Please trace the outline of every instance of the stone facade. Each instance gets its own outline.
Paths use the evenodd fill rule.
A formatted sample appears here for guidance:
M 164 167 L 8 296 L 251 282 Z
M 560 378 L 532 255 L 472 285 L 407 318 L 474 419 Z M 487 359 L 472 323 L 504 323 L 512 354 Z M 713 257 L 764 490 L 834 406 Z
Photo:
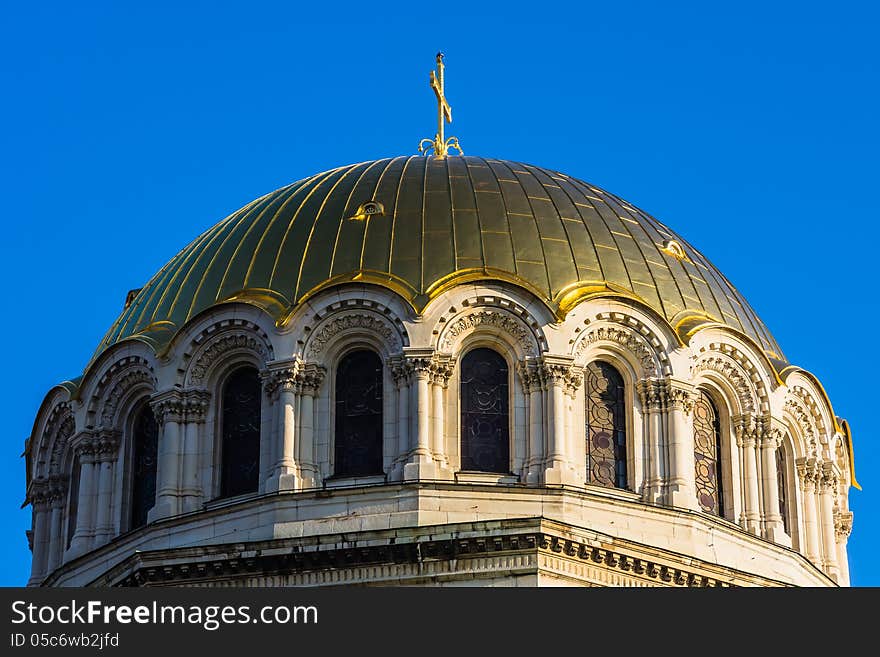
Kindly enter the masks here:
M 544 304 L 513 284 L 487 282 L 454 286 L 433 299 L 420 316 L 395 292 L 351 282 L 323 291 L 298 307 L 281 324 L 252 304 L 226 302 L 191 320 L 158 356 L 147 341 L 127 340 L 109 347 L 92 362 L 79 384 L 52 388 L 40 409 L 29 445 L 27 498 L 33 509 L 31 585 L 340 585 L 344 584 L 728 586 L 751 585 L 848 585 L 846 543 L 853 521 L 846 502 L 851 479 L 849 443 L 820 386 L 808 372 L 788 367 L 781 379 L 766 355 L 745 337 L 721 326 L 704 325 L 684 344 L 668 324 L 634 301 L 604 298 L 583 300 L 560 321 Z M 383 475 L 359 478 L 334 477 L 334 386 L 338 361 L 356 347 L 373 350 L 383 360 Z M 464 354 L 477 347 L 494 348 L 508 363 L 510 473 L 461 472 L 459 365 Z M 242 363 L 260 369 L 262 387 L 258 492 L 219 499 L 218 405 L 225 376 Z M 626 399 L 626 489 L 606 489 L 586 483 L 584 366 L 596 359 L 612 364 L 623 376 Z M 698 394 L 710 395 L 719 412 L 721 477 L 726 499 L 722 517 L 701 512 L 696 495 L 692 409 Z M 150 403 L 160 425 L 156 502 L 144 527 L 129 529 L 133 408 Z

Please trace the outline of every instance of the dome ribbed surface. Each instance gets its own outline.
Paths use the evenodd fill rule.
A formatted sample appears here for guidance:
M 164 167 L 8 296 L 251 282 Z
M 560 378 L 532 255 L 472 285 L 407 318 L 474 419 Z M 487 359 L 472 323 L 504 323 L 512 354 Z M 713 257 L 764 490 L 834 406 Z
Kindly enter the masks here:
M 580 297 L 608 293 L 637 298 L 662 316 L 682 335 L 693 323 L 718 322 L 745 334 L 772 356 L 781 358 L 779 346 L 742 296 L 708 260 L 662 223 L 615 196 L 585 182 L 557 172 L 522 163 L 468 156 L 432 157 L 413 156 L 378 160 L 341 167 L 304 179 L 263 196 L 221 221 L 189 244 L 141 289 L 107 334 L 98 351 L 127 338 L 139 337 L 163 344 L 192 317 L 215 304 L 231 300 L 253 301 L 281 318 L 305 298 L 335 283 L 356 280 L 388 286 L 403 295 L 418 312 L 446 286 L 465 280 L 505 280 L 528 288 L 560 316 Z M 349 220 L 363 202 L 379 201 L 386 212 L 363 221 Z M 685 257 L 676 257 L 663 248 L 668 239 L 680 243 Z

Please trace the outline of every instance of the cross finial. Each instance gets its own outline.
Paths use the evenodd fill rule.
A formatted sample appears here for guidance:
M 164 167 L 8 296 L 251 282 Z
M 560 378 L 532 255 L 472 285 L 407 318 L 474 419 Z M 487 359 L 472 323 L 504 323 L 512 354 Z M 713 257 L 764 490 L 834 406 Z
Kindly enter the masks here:
M 445 96 L 444 85 L 444 72 L 445 66 L 443 62 L 444 56 L 443 52 L 438 52 L 436 56 L 437 71 L 430 71 L 430 85 L 436 95 L 438 104 L 438 129 L 434 139 L 424 139 L 420 141 L 419 152 L 427 153 L 432 150 L 435 157 L 444 158 L 448 153 L 449 148 L 456 148 L 461 156 L 463 153 L 457 137 L 444 138 L 444 132 L 445 122 L 452 122 L 452 110 Z

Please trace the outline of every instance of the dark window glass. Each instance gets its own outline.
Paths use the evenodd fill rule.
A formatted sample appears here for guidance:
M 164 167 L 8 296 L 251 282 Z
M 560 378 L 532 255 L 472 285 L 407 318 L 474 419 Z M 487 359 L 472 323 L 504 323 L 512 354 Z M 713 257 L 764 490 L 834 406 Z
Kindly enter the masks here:
M 724 516 L 721 473 L 721 435 L 717 409 L 708 395 L 700 391 L 694 407 L 693 416 L 695 455 L 696 492 L 699 503 L 703 511 L 720 516 Z
M 383 414 L 383 370 L 380 358 L 372 351 L 360 350 L 349 353 L 342 358 L 337 369 L 335 385 L 335 457 L 334 472 L 336 476 L 368 476 L 382 473 Z
M 477 471 L 499 473 L 509 473 L 508 367 L 503 357 L 492 349 L 478 348 L 467 353 L 462 360 L 461 369 L 461 469 L 465 471 Z
M 135 419 L 133 430 L 133 439 L 131 485 L 132 490 L 131 499 L 130 530 L 147 524 L 147 513 L 155 505 L 156 491 L 158 451 L 158 438 L 159 428 L 155 417 L 149 406 L 145 405 L 138 413 Z
M 596 361 L 588 365 L 585 372 L 586 414 L 586 450 L 587 482 L 611 488 L 627 488 L 626 457 L 626 423 L 624 385 L 622 377 L 614 367 L 604 362 Z
M 81 471 L 80 462 L 78 457 L 74 457 L 70 478 L 68 496 L 68 509 L 67 530 L 66 545 L 69 549 L 75 531 L 77 519 L 78 495 L 80 475 Z
M 222 433 L 221 454 L 221 498 L 258 491 L 261 411 L 261 384 L 256 368 L 246 367 L 234 371 L 228 378 L 223 389 L 221 428 Z
M 778 489 L 779 508 L 779 512 L 782 519 L 784 531 L 790 535 L 788 511 L 786 497 L 786 463 L 784 446 L 780 445 L 776 450 L 777 485 Z

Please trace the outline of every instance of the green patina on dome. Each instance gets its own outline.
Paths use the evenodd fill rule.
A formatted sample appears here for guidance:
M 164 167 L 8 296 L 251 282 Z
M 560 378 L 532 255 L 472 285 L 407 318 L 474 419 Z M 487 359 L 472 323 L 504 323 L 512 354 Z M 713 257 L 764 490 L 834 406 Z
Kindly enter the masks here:
M 306 178 L 259 198 L 215 225 L 182 250 L 134 297 L 102 341 L 98 351 L 133 336 L 161 347 L 192 317 L 218 303 L 237 299 L 263 307 L 282 323 L 296 305 L 323 288 L 353 280 L 383 285 L 400 293 L 419 312 L 446 287 L 467 280 L 505 280 L 529 289 L 561 317 L 582 298 L 599 295 L 618 295 L 638 299 L 670 323 L 682 339 L 707 322 L 723 324 L 751 338 L 774 359 L 783 359 L 777 343 L 740 293 L 707 259 L 663 224 L 619 198 L 585 182 L 557 172 L 521 163 L 467 156 L 433 157 L 414 156 L 385 159 L 346 166 Z M 385 212 L 359 221 L 349 219 L 367 201 L 381 202 Z

